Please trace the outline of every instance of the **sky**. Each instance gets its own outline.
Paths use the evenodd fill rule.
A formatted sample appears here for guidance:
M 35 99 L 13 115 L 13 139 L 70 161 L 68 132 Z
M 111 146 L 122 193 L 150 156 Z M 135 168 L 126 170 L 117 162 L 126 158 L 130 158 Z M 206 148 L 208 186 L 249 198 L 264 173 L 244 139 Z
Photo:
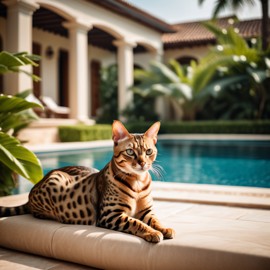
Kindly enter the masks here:
M 199 7 L 198 0 L 128 0 L 128 2 L 161 19 L 168 23 L 188 22 L 191 21 L 206 20 L 210 19 L 214 5 L 217 0 L 206 0 L 202 6 Z M 259 0 L 255 0 L 255 5 L 246 5 L 240 10 L 236 12 L 236 14 L 240 20 L 246 20 L 261 17 L 260 2 Z M 227 10 L 219 16 L 226 16 L 234 14 L 233 10 Z

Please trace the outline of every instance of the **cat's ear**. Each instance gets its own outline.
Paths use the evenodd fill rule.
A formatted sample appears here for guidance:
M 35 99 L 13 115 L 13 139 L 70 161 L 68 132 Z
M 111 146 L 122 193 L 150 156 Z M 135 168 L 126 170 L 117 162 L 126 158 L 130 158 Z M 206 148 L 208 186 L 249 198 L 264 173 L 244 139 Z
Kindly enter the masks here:
M 160 127 L 160 122 L 157 122 L 153 124 L 144 134 L 144 136 L 145 136 L 154 140 L 154 144 L 156 144 L 157 140 L 157 135 L 159 131 Z
M 121 122 L 117 120 L 116 119 L 113 123 L 112 128 L 112 138 L 114 142 L 115 145 L 117 145 L 119 141 L 129 137 L 131 136 L 130 134 Z

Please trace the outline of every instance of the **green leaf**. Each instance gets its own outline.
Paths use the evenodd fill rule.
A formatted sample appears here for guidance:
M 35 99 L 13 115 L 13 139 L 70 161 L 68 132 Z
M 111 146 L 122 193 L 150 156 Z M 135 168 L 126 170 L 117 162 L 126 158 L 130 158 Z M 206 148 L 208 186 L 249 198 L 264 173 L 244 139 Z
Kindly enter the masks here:
M 22 146 L 18 140 L 0 131 L 0 158 L 1 162 L 11 170 L 17 173 L 34 183 L 37 183 L 43 176 L 43 174 L 40 162 L 33 152 Z
M 29 102 L 26 100 L 22 98 L 13 96 L 0 95 L 0 113 L 14 113 L 18 112 L 31 108 L 38 107 L 43 108 L 43 106 L 39 104 L 33 102 Z
M 26 99 L 31 93 L 32 95 L 32 89 L 27 89 L 29 90 L 25 90 L 22 92 L 16 93 L 15 96 L 21 98 Z
M 12 71 L 19 72 L 23 73 L 29 76 L 36 82 L 41 81 L 41 78 L 38 76 L 34 74 L 32 74 L 32 73 L 22 69 L 20 69 L 17 67 L 14 67 L 10 68 Z
M 34 81 L 39 81 L 40 79 L 39 77 L 33 74 L 22 69 L 19 69 L 19 67 L 27 65 L 38 66 L 38 64 L 34 62 L 40 59 L 38 56 L 34 55 L 28 55 L 27 52 L 14 53 L 14 54 L 5 51 L 1 51 L 3 52 L 0 52 L 0 74 L 3 74 L 9 72 L 20 72 L 24 73 L 29 76 L 31 76 Z
M 24 65 L 28 65 L 37 66 L 39 65 L 33 61 L 26 55 L 22 55 L 18 57 L 24 64 Z
M 30 109 L 25 111 L 14 114 L 6 113 L 8 114 L 0 114 L 0 123 L 1 131 L 6 132 L 7 132 L 12 129 L 15 133 L 19 131 L 21 128 L 25 127 L 33 121 L 36 120 L 38 120 L 38 116 Z
M 167 80 L 167 82 L 170 82 L 175 83 L 180 82 L 179 77 L 170 69 L 164 64 L 163 64 L 159 62 L 152 62 L 150 66 L 151 69 L 153 73 L 158 74 L 158 75 L 160 78 L 160 80 Z
M 242 84 L 242 83 L 247 81 L 248 80 L 248 76 L 245 74 L 243 75 L 239 75 L 226 77 L 222 79 L 220 79 L 209 84 L 197 95 L 197 98 L 203 98 L 206 96 L 212 95 L 212 96 L 216 97 L 222 93 L 222 92 L 227 90 L 230 86 L 238 84 Z
M 9 71 L 9 70 L 5 65 L 1 64 L 0 65 L 0 74 L 3 74 Z
M 265 56 L 265 62 L 266 66 L 270 71 L 270 59 L 266 57 Z
M 250 74 L 254 81 L 258 84 L 262 84 L 265 80 L 269 78 L 267 75 L 267 74 L 266 70 L 254 70 L 250 68 L 247 69 L 248 74 Z
M 8 52 L 4 51 L 3 51 L 1 52 L 0 53 L 0 62 L 3 66 L 4 65 L 9 68 L 9 67 L 18 66 L 23 66 L 24 64 L 24 62 L 22 61 L 17 57 Z
M 7 167 L 2 163 L 0 161 L 0 197 L 10 195 L 12 191 L 15 187 L 16 183 L 16 179 L 14 179 L 14 173 Z
M 195 92 L 198 92 L 206 86 L 213 78 L 217 71 L 217 68 L 223 66 L 230 66 L 234 64 L 235 64 L 235 62 L 232 56 L 226 56 L 211 60 L 208 63 L 200 65 L 195 72 L 193 78 L 193 85 L 192 85 Z

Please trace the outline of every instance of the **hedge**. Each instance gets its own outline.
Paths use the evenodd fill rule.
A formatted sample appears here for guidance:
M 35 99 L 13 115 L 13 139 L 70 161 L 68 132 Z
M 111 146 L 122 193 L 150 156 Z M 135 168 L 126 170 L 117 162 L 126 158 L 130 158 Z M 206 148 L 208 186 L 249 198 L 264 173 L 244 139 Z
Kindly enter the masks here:
M 161 126 L 159 134 L 231 134 L 270 134 L 270 121 L 199 121 L 193 122 L 161 122 Z M 63 126 L 59 127 L 59 137 L 62 142 L 89 141 L 98 140 L 111 139 L 112 135 L 112 129 L 111 125 L 106 125 L 99 124 L 91 126 L 82 125 L 68 126 Z M 152 123 L 146 122 L 138 122 L 134 123 L 129 123 L 125 125 L 131 133 L 143 133 L 150 127 Z
M 100 140 L 111 139 L 112 135 L 112 129 L 111 125 L 103 125 L 99 124 L 101 125 L 95 125 L 89 126 L 85 125 L 65 126 L 60 126 L 58 129 L 59 137 L 61 142 L 66 142 L 85 141 L 89 141 Z
M 193 121 L 195 122 L 189 121 L 191 122 L 161 122 L 161 126 L 159 134 L 196 134 L 194 133 L 203 134 L 270 134 L 270 121 Z M 149 127 L 153 123 L 136 122 L 138 123 L 133 123 L 127 124 L 127 127 L 130 132 L 145 132 Z

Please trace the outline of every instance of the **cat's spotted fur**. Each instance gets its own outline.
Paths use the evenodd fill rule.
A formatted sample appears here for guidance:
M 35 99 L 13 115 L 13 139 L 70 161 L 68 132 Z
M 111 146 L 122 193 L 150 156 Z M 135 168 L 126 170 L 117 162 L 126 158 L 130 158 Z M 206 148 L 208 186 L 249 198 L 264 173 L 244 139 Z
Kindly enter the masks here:
M 130 134 L 123 125 L 118 121 L 114 121 L 113 126 L 114 154 L 112 159 L 102 170 L 98 172 L 94 169 L 78 166 L 70 166 L 54 170 L 50 172 L 37 184 L 32 189 L 29 195 L 29 200 L 26 205 L 15 207 L 0 207 L 0 216 L 5 216 L 31 213 L 36 217 L 56 220 L 62 223 L 75 224 L 93 225 L 132 234 L 141 237 L 147 241 L 156 243 L 160 241 L 164 238 L 173 238 L 174 234 L 173 229 L 163 227 L 154 214 L 152 209 L 151 184 L 152 180 L 148 171 L 152 168 L 152 163 L 156 160 L 157 150 L 155 146 L 160 123 L 158 122 L 153 125 L 143 134 Z

